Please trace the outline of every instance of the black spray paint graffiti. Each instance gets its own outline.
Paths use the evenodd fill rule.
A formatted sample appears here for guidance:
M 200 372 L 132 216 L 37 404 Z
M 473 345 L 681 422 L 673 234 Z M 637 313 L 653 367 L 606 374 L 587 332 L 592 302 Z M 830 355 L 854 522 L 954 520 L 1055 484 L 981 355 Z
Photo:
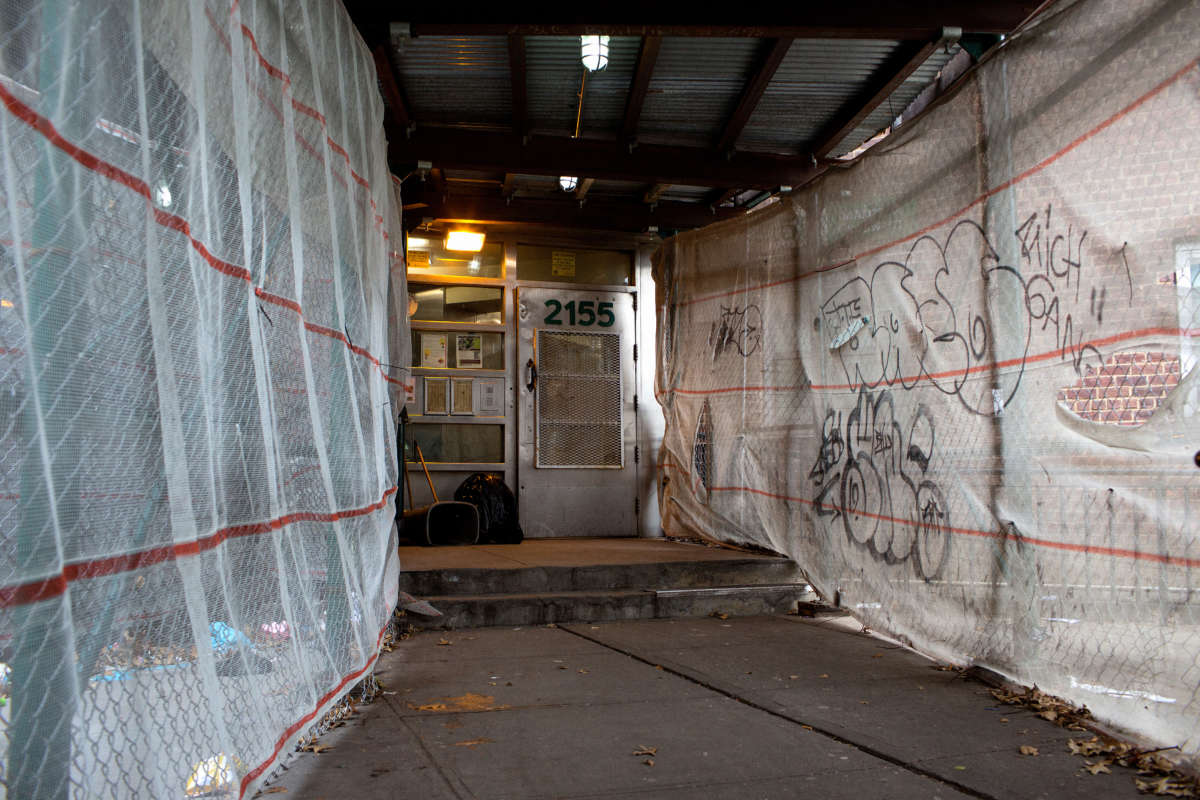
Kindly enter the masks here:
M 815 513 L 835 523 L 839 518 L 849 540 L 890 565 L 911 560 L 918 576 L 928 581 L 939 577 L 948 557 L 950 546 L 950 523 L 947 505 L 939 487 L 928 474 L 935 447 L 934 422 L 924 407 L 919 405 L 904 426 L 896 419 L 894 402 L 890 390 L 874 392 L 861 388 L 855 408 L 845 415 L 830 408 L 825 417 L 819 454 L 808 477 L 816 485 Z
M 756 305 L 752 304 L 744 307 L 735 306 L 731 307 L 722 306 L 718 320 L 714 321 L 710 329 L 709 344 L 712 348 L 714 361 L 724 353 L 735 351 L 743 357 L 748 357 L 758 350 L 762 343 L 763 329 L 761 312 Z
M 925 384 L 956 398 L 972 413 L 989 415 L 1006 406 L 1019 388 L 1034 336 L 1053 338 L 1053 349 L 1081 375 L 1087 365 L 1102 366 L 1103 359 L 1097 348 L 1085 343 L 1085 329 L 1101 326 L 1107 293 L 1105 286 L 1094 287 L 1086 325 L 1066 310 L 1068 289 L 1078 294 L 1085 270 L 1081 253 L 1088 231 L 1053 233 L 1051 206 L 1043 214 L 1032 216 L 1016 230 L 1024 271 L 1003 264 L 979 224 L 966 220 L 955 224 L 943 241 L 925 235 L 913 243 L 903 262 L 880 262 L 868 277 L 855 277 L 838 288 L 821 306 L 822 321 L 830 339 L 865 317 L 868 322 L 835 351 L 849 385 L 909 389 Z M 1014 298 L 1016 309 L 1006 323 L 1007 334 L 999 335 L 983 305 L 985 296 Z M 994 364 L 1002 367 L 994 383 L 967 380 Z M 932 286 L 917 288 L 925 276 L 932 276 Z

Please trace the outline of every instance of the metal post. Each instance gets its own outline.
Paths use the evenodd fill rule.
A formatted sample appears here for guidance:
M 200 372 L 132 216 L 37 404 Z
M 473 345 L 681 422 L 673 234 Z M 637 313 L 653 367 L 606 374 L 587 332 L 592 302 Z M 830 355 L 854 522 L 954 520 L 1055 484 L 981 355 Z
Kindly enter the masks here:
M 30 255 L 26 289 L 28 352 L 28 395 L 22 415 L 21 433 L 30 444 L 22 467 L 19 522 L 16 531 L 18 580 L 33 581 L 62 571 L 65 539 L 75 532 L 80 515 L 75 453 L 62 448 L 80 402 L 71 386 L 72 371 L 80 365 L 73 356 L 82 350 L 79 326 L 86 323 L 74 308 L 80 297 L 69 285 L 81 266 L 74 261 L 84 251 L 74 175 L 77 165 L 44 138 L 36 165 Z M 57 800 L 69 797 L 72 722 L 79 700 L 69 591 L 56 598 L 21 606 L 14 615 L 16 630 L 12 668 L 12 716 L 8 763 L 8 797 Z M 43 4 L 38 88 L 41 92 L 40 110 L 67 109 L 66 117 L 54 120 L 65 137 L 78 141 L 83 118 L 79 88 L 86 58 L 78 21 L 64 0 L 48 0 Z

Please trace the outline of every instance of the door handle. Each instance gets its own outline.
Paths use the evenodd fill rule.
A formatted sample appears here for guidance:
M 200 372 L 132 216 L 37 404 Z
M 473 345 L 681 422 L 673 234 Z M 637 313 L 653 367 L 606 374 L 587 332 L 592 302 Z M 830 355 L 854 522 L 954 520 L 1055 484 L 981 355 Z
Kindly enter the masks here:
M 526 364 L 526 383 L 527 389 L 531 392 L 535 390 L 537 379 L 537 369 L 534 361 L 531 357 Z

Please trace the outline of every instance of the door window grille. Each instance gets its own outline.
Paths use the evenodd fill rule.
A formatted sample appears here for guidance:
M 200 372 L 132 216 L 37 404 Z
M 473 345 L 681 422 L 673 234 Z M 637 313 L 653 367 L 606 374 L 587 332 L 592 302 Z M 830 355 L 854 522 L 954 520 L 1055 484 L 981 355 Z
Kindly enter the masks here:
M 538 377 L 536 386 L 537 420 L 537 466 L 585 468 L 623 467 L 621 358 L 620 335 L 616 333 L 549 332 L 540 330 L 536 334 L 538 357 Z

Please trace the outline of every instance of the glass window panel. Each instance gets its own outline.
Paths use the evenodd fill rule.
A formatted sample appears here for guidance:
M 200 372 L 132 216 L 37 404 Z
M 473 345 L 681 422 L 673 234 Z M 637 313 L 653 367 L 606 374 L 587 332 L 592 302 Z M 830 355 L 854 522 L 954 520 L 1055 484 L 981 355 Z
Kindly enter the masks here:
M 415 321 L 438 321 L 468 323 L 486 323 L 503 324 L 503 289 L 499 287 L 477 286 L 444 286 L 416 283 L 409 283 L 409 297 L 417 302 L 417 309 L 412 318 Z
M 443 239 L 439 237 L 430 238 L 411 235 L 408 239 L 408 275 L 413 276 L 453 276 L 503 278 L 503 245 L 498 242 L 486 242 L 482 250 L 477 253 L 446 250 Z
M 504 370 L 504 334 L 499 332 L 436 331 L 436 335 L 446 337 L 445 358 L 447 368 L 500 370 Z M 472 355 L 474 351 L 465 338 L 460 349 L 459 336 L 466 337 L 475 337 L 479 340 L 481 364 L 459 364 L 460 352 L 467 355 Z M 423 352 L 422 335 L 425 331 L 413 330 L 412 341 L 412 364 L 420 368 L 423 363 Z
M 427 462 L 448 463 L 504 463 L 503 425 L 414 422 L 410 424 L 406 433 L 406 459 L 415 463 L 409 467 L 419 471 L 411 474 L 410 478 L 419 478 L 420 466 L 412 444 L 414 440 L 420 445 L 421 452 Z
M 633 254 L 627 251 L 570 248 L 519 244 L 517 248 L 517 275 L 520 280 L 606 285 L 631 285 L 633 272 Z

